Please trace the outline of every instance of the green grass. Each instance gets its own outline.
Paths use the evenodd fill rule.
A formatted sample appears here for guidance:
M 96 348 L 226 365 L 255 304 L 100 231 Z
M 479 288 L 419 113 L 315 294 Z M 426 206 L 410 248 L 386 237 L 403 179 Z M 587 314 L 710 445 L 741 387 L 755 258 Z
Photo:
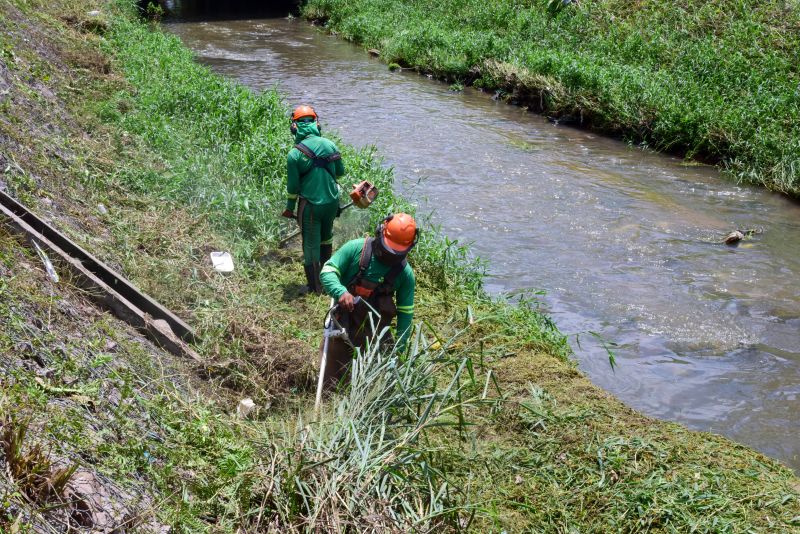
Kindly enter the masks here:
M 214 229 L 237 237 L 239 250 L 246 255 L 260 246 L 274 245 L 280 236 L 287 233 L 286 223 L 276 208 L 285 197 L 285 157 L 294 142 L 289 132 L 287 106 L 276 92 L 271 90 L 257 95 L 245 87 L 209 74 L 208 69 L 193 62 L 191 52 L 176 38 L 153 32 L 135 22 L 121 21 L 114 25 L 109 37 L 108 49 L 114 53 L 136 93 L 136 104 L 130 112 L 122 114 L 118 111 L 120 103 L 132 99 L 130 94 L 120 93 L 115 100 L 100 105 L 98 112 L 104 119 L 117 120 L 127 130 L 140 136 L 170 164 L 160 173 L 142 173 L 130 168 L 120 177 L 121 181 L 135 190 L 145 191 L 203 212 L 210 218 Z M 393 177 L 370 147 L 357 151 L 346 145 L 341 146 L 348 173 L 341 183 L 343 190 L 349 192 L 352 184 L 365 180 L 375 183 L 383 192 L 369 211 L 351 215 L 360 231 L 370 229 L 387 213 L 402 210 L 413 213 L 414 209 L 409 203 L 391 194 Z M 468 287 L 474 292 L 480 289 L 482 272 L 479 264 L 468 260 L 467 249 L 454 243 L 445 245 L 436 232 L 426 231 L 418 247 L 417 260 L 426 272 L 440 280 L 450 279 L 455 287 Z
M 797 529 L 800 513 L 795 476 L 776 462 L 725 439 L 642 417 L 589 383 L 570 361 L 566 341 L 532 296 L 512 305 L 481 293 L 481 267 L 465 247 L 431 230 L 410 258 L 418 277 L 418 327 L 409 355 L 370 351 L 359 361 L 351 388 L 327 399 L 320 419 L 312 415 L 314 368 L 326 298 L 294 298 L 302 277 L 297 251 L 273 248 L 281 227 L 283 157 L 291 142 L 286 124 L 287 108 L 276 93 L 253 94 L 197 65 L 177 40 L 132 19 L 128 4 L 106 14 L 111 28 L 102 38 L 82 33 L 59 17 L 89 11 L 89 0 L 17 1 L 0 9 L 17 61 L 16 83 L 32 85 L 27 57 L 50 57 L 49 84 L 65 101 L 47 101 L 15 95 L 13 123 L 2 114 L 2 153 L 22 167 L 0 175 L 78 242 L 114 266 L 198 329 L 203 366 L 195 367 L 164 353 L 94 306 L 69 284 L 49 285 L 36 256 L 0 229 L 0 409 L 29 417 L 29 443 L 48 443 L 50 454 L 79 463 L 79 470 L 97 474 L 126 511 L 185 532 L 359 530 L 586 531 L 742 532 Z M 408 205 L 390 193 L 392 176 L 371 150 L 358 153 L 343 145 L 353 182 L 369 176 L 383 187 L 379 211 L 351 215 L 338 229 L 342 239 L 367 231 L 381 212 Z M 24 499 L 14 482 L 0 477 L 0 529 L 20 522 L 53 529 L 58 513 Z M 237 271 L 223 277 L 208 264 L 209 250 L 233 250 Z M 249 395 L 259 407 L 253 420 L 234 417 L 236 402 Z M 56 138 L 48 128 L 29 128 L 42 116 L 64 118 Z M 111 60 L 111 73 L 89 69 L 98 59 Z M 72 70 L 57 66 L 65 54 L 75 58 Z M 32 49 L 53 39 L 59 46 Z M 106 215 L 97 214 L 98 202 L 109 208 Z M 69 149 L 69 158 L 47 157 Z
M 320 20 L 342 37 L 379 50 L 384 60 L 428 72 L 450 81 L 509 92 L 511 100 L 570 122 L 622 137 L 634 143 L 722 164 L 738 179 L 794 195 L 800 194 L 800 99 L 797 58 L 800 53 L 800 4 L 784 0 L 684 0 L 676 1 L 583 0 L 552 10 L 561 3 L 543 0 L 482 2 L 478 0 L 393 0 L 308 0 L 302 10 L 307 18 Z

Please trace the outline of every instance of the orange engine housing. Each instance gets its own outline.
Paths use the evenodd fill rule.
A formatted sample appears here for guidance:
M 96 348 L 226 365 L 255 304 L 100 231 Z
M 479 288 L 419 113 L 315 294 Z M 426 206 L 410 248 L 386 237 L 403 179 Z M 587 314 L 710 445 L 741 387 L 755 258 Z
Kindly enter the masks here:
M 369 207 L 378 195 L 378 190 L 374 185 L 367 181 L 363 181 L 358 184 L 354 184 L 353 189 L 350 193 L 350 197 L 354 205 L 360 209 L 364 209 Z

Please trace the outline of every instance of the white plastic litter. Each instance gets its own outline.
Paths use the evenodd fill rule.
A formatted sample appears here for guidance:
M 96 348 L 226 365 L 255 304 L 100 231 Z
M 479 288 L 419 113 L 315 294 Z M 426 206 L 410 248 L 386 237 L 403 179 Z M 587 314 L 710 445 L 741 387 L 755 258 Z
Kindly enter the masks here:
M 104 204 L 101 203 L 97 205 L 97 209 L 100 214 L 103 215 L 109 214 L 108 213 L 108 211 Z
M 232 256 L 227 252 L 211 252 L 210 255 L 213 267 L 219 272 L 228 273 L 226 272 L 231 272 L 234 270 L 234 266 Z
M 247 417 L 252 411 L 256 406 L 254 402 L 251 398 L 245 398 L 240 401 L 237 407 L 237 417 L 243 419 Z
M 98 17 L 101 15 L 101 11 L 97 10 L 92 10 L 87 13 L 87 16 L 92 17 Z
M 54 268 L 52 263 L 47 256 L 44 251 L 34 239 L 33 241 L 34 246 L 40 258 L 44 265 L 49 278 L 55 283 L 58 283 L 59 277 L 57 273 Z

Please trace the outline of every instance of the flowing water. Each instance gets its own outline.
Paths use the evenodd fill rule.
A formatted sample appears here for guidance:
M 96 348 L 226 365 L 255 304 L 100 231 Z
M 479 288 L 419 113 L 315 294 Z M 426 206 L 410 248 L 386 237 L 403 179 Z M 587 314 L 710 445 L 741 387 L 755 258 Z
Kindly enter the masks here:
M 751 445 L 800 470 L 800 205 L 758 188 L 738 186 L 710 167 L 686 166 L 678 159 L 656 154 L 585 132 L 557 125 L 477 91 L 451 92 L 445 85 L 410 72 L 393 73 L 358 47 L 324 34 L 300 20 L 276 19 L 175 23 L 167 25 L 214 70 L 260 91 L 277 85 L 291 104 L 313 103 L 324 125 L 337 131 L 346 142 L 358 146 L 374 144 L 396 170 L 399 188 L 414 197 L 451 238 L 473 243 L 473 251 L 490 262 L 489 291 L 497 292 L 528 288 L 546 290 L 543 301 L 561 329 L 571 336 L 580 368 L 595 382 L 644 413 L 724 435 Z M 728 231 L 763 227 L 763 232 L 733 248 L 718 243 Z M 612 371 L 602 342 L 587 332 L 595 332 L 616 344 L 617 370 Z

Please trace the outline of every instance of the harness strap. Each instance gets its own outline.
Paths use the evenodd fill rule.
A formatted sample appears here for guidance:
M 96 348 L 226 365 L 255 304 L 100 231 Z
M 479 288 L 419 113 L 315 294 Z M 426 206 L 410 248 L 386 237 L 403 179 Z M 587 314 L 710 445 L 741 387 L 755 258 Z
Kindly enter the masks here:
M 341 155 L 338 151 L 328 156 L 319 156 L 311 149 L 302 143 L 296 143 L 295 148 L 298 150 L 312 161 L 313 167 L 325 169 L 335 180 L 334 176 L 328 168 L 328 164 L 329 164 L 335 161 L 341 160 Z
M 367 270 L 371 261 L 373 244 L 375 238 L 365 238 L 359 262 L 359 269 L 357 273 L 347 286 L 348 288 L 354 285 L 360 285 L 363 277 Z M 396 279 L 403 271 L 407 264 L 407 260 L 403 259 L 399 264 L 393 266 L 386 274 L 382 283 L 372 291 L 386 294 L 392 292 L 394 288 L 394 283 Z
M 398 264 L 394 265 L 390 270 L 384 277 L 384 281 L 379 288 L 379 289 L 383 288 L 384 291 L 389 292 L 393 291 L 394 287 L 394 283 L 396 279 L 403 271 L 407 265 L 407 261 L 405 259 Z
M 372 244 L 373 238 L 365 238 L 364 243 L 359 261 L 359 270 L 347 286 L 348 288 L 361 283 L 361 281 L 370 263 L 372 254 Z

